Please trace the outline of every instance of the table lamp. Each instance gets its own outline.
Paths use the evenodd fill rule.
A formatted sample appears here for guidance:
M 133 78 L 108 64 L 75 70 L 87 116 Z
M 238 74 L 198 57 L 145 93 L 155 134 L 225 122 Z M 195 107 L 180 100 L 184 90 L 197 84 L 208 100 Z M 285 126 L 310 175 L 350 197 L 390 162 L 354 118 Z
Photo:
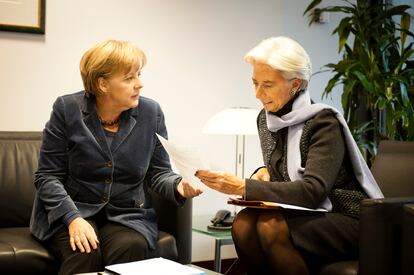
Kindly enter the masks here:
M 257 126 L 256 121 L 259 111 L 257 109 L 245 107 L 235 107 L 233 108 L 229 108 L 221 111 L 216 114 L 207 121 L 203 128 L 203 133 L 211 134 L 232 135 L 236 135 L 236 156 L 235 175 L 244 179 L 244 168 L 245 146 L 245 135 L 257 135 Z

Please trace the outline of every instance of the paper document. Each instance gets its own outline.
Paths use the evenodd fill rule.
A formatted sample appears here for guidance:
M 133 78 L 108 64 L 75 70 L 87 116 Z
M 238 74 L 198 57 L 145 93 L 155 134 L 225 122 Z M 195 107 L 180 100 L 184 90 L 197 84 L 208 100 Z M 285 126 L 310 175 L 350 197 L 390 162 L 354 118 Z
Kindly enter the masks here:
M 265 201 L 250 200 L 246 200 L 239 198 L 229 198 L 228 201 L 229 204 L 254 208 L 259 208 L 276 209 L 280 208 L 298 210 L 306 211 L 325 212 L 329 212 L 325 209 L 321 208 L 315 209 L 307 208 L 295 205 L 280 203 Z
M 169 155 L 170 158 L 176 168 L 185 181 L 189 182 L 193 187 L 203 190 L 205 189 L 205 185 L 196 177 L 194 175 L 197 170 L 202 169 L 208 170 L 210 169 L 207 161 L 201 157 L 201 155 L 196 148 L 179 145 L 167 140 L 160 135 L 156 134 L 161 143 Z
M 199 275 L 205 274 L 205 272 L 192 267 L 186 266 L 176 262 L 167 259 L 161 258 L 155 258 L 127 263 L 110 265 L 105 267 L 105 271 L 108 271 L 115 274 L 126 275 L 137 275 L 141 274 L 150 275 Z

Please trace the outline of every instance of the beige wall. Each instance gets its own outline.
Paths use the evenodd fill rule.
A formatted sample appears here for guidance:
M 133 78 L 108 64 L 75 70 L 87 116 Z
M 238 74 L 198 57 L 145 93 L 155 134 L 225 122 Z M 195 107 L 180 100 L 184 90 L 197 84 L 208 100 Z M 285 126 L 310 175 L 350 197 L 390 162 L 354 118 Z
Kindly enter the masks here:
M 47 0 L 46 25 L 46 35 L 0 32 L 0 130 L 41 130 L 48 119 L 52 104 L 57 96 L 81 90 L 82 85 L 78 70 L 78 63 L 84 51 L 99 41 L 110 38 L 130 40 L 139 45 L 148 55 L 148 63 L 142 74 L 144 86 L 141 94 L 158 100 L 165 113 L 170 139 L 202 148 L 214 169 L 234 171 L 234 137 L 202 135 L 201 128 L 208 118 L 224 108 L 237 106 L 260 107 L 255 99 L 250 78 L 251 68 L 241 60 L 246 52 L 264 38 L 276 35 L 288 35 L 300 41 L 313 59 L 315 71 L 321 66 L 336 59 L 336 38 L 330 36 L 334 23 L 308 28 L 306 19 L 301 16 L 308 1 L 268 0 L 161 0 L 146 1 L 141 0 Z M 220 208 L 233 209 L 225 204 L 227 197 L 206 189 L 204 195 L 194 200 L 194 214 L 213 214 Z M 213 259 L 214 240 L 193 233 L 193 261 Z M 246 171 L 251 171 L 261 163 L 260 149 L 257 137 L 247 137 Z M 318 101 L 329 74 L 315 76 L 310 88 L 314 98 Z M 235 252 L 231 245 L 223 249 L 223 257 L 235 257 Z M 333 104 L 338 107 L 340 101 L 335 99 Z M 338 20 L 331 16 L 331 21 Z

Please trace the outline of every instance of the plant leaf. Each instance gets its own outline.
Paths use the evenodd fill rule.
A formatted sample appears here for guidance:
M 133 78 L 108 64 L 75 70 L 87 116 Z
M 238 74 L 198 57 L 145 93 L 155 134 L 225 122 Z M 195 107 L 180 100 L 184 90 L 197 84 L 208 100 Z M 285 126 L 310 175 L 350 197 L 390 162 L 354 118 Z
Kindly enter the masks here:
M 303 15 L 304 15 L 309 11 L 311 10 L 322 2 L 322 0 L 313 0 L 308 6 L 304 12 Z
M 372 83 L 368 81 L 366 77 L 362 72 L 358 71 L 354 71 L 353 73 L 360 81 L 363 86 L 368 92 L 373 93 L 374 89 Z
M 405 40 L 406 42 L 407 32 L 403 31 L 404 30 L 408 30 L 410 25 L 410 15 L 406 13 L 401 17 L 401 24 L 400 22 L 401 28 L 400 34 L 401 38 L 401 48 L 404 48 Z
M 326 98 L 328 94 L 330 94 L 333 88 L 333 87 L 337 85 L 339 80 L 340 74 L 337 73 L 329 80 L 327 85 L 323 93 L 322 97 L 324 97 Z
M 402 56 L 401 56 L 399 61 L 398 64 L 394 70 L 394 74 L 398 74 L 401 68 L 405 62 L 413 56 L 414 56 L 414 49 L 409 49 L 411 50 L 405 51 L 403 52 Z
M 347 40 L 351 30 L 351 28 L 345 27 L 342 32 L 340 36 L 339 37 L 339 44 L 338 53 L 341 52 L 342 49 L 346 43 Z
M 393 6 L 392 8 L 388 9 L 385 10 L 384 17 L 390 18 L 391 17 L 397 15 L 401 15 L 407 12 L 405 11 L 411 7 L 408 5 L 399 5 L 397 6 Z
M 409 105 L 410 101 L 408 94 L 406 85 L 404 83 L 400 82 L 400 87 L 401 97 L 403 104 L 404 107 L 407 107 Z
M 385 99 L 381 97 L 381 98 L 378 99 L 378 107 L 381 111 L 382 110 L 385 108 L 386 101 Z

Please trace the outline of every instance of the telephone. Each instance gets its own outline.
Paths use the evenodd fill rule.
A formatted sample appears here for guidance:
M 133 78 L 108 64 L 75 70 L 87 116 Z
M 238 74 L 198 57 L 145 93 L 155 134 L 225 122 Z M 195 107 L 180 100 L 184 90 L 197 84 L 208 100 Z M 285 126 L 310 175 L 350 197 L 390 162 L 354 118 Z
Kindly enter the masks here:
M 234 218 L 234 216 L 232 216 L 230 211 L 226 210 L 218 210 L 215 216 L 211 219 L 212 225 L 210 225 L 206 226 L 210 229 L 230 229 L 232 225 Z

